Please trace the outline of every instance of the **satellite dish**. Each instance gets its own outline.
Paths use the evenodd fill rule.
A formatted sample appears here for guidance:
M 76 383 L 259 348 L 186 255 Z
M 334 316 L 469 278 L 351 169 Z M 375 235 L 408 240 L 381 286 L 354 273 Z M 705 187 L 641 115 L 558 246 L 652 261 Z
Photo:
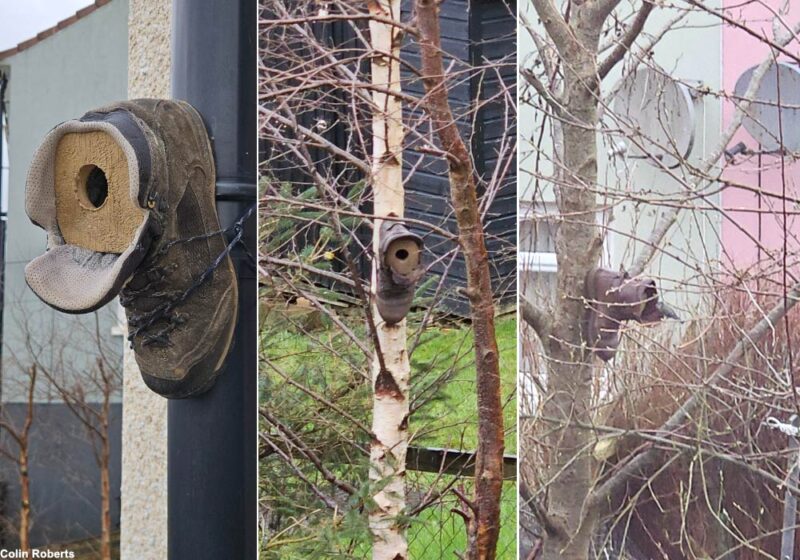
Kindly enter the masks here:
M 787 150 L 793 152 L 800 150 L 800 69 L 797 65 L 784 62 L 779 62 L 770 66 L 764 77 L 742 124 L 745 129 L 761 146 L 764 151 L 777 151 L 781 149 L 780 139 L 783 138 L 783 147 Z M 756 67 L 754 66 L 743 73 L 736 82 L 734 93 L 740 99 L 744 97 Z
M 650 68 L 641 68 L 625 78 L 613 102 L 616 120 L 626 138 L 625 143 L 628 157 L 645 159 L 653 165 L 660 167 L 675 168 L 690 155 L 694 144 L 696 116 L 693 97 L 689 88 L 660 71 Z

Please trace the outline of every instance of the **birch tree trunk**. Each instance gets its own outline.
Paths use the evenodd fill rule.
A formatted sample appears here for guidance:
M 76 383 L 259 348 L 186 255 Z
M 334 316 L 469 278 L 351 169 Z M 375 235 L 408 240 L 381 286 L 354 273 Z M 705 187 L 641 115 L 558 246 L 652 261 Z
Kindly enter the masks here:
M 494 321 L 494 308 L 489 265 L 477 195 L 476 183 L 470 154 L 459 132 L 449 104 L 442 54 L 439 14 L 439 3 L 435 0 L 417 0 L 415 4 L 422 64 L 423 81 L 426 92 L 426 108 L 447 159 L 452 203 L 457 220 L 459 241 L 465 260 L 468 281 L 467 292 L 470 303 L 474 340 L 478 410 L 478 445 L 475 470 L 475 490 L 468 530 L 469 536 L 468 559 L 473 560 L 491 560 L 495 558 L 500 526 L 500 500 L 502 489 L 504 438 L 499 360 Z
M 372 286 L 372 314 L 376 321 L 377 341 L 372 367 L 372 379 L 374 392 L 372 429 L 373 437 L 370 452 L 370 479 L 377 491 L 373 497 L 376 506 L 370 511 L 369 524 L 372 536 L 374 560 L 404 560 L 409 558 L 405 526 L 399 518 L 405 511 L 405 465 L 408 440 L 409 380 L 410 367 L 406 347 L 406 320 L 391 326 L 381 321 L 374 302 L 379 256 L 381 220 L 377 219 L 374 224 Z M 372 17 L 369 24 L 372 53 L 371 60 L 371 80 L 375 88 L 372 94 L 373 107 L 372 130 L 373 137 L 372 176 L 375 215 L 403 217 L 404 193 L 402 177 L 402 154 L 404 133 L 402 121 L 402 106 L 399 95 L 401 91 L 399 58 L 402 35 L 400 29 L 387 21 L 400 21 L 400 0 L 368 0 L 368 8 Z

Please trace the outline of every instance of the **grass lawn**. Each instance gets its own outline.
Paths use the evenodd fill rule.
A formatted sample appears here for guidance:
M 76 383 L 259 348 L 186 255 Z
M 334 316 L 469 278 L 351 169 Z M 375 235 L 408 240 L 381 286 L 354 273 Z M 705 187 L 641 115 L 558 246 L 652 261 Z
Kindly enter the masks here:
M 467 548 L 467 539 L 464 521 L 457 515 L 451 512 L 451 508 L 458 506 L 454 497 L 449 497 L 438 504 L 423 511 L 411 526 L 408 533 L 409 543 L 409 557 L 413 559 L 422 559 L 457 558 L 456 553 L 461 553 Z M 501 502 L 501 530 L 497 550 L 497 558 L 504 560 L 516 559 L 516 528 L 517 524 L 516 507 L 516 485 L 512 482 L 505 482 Z M 428 478 L 432 481 L 436 476 L 426 473 L 416 473 L 417 480 Z M 464 485 L 467 490 L 467 495 L 471 495 L 472 485 Z
M 413 361 L 434 362 L 433 369 L 446 369 L 456 357 L 458 365 L 457 373 L 437 393 L 437 398 L 425 407 L 425 434 L 411 444 L 474 450 L 477 444 L 477 415 L 476 384 L 471 332 L 465 325 L 457 328 L 433 328 L 426 331 L 425 342 L 414 352 Z M 506 454 L 516 454 L 516 322 L 513 316 L 499 317 L 496 323 L 497 342 L 500 355 L 500 369 L 504 402 L 504 423 L 506 430 Z M 412 416 L 410 423 L 412 438 L 415 430 L 415 420 Z M 415 372 L 412 367 L 412 381 Z
M 412 442 L 413 445 L 474 450 L 477 443 L 477 404 L 475 390 L 475 373 L 471 332 L 467 327 L 431 329 L 429 340 L 415 351 L 414 360 L 441 360 L 441 366 L 445 366 L 454 349 L 458 349 L 460 369 L 438 392 L 437 398 L 426 407 L 426 435 Z M 464 521 L 450 510 L 458 505 L 454 496 L 433 507 L 426 509 L 409 529 L 410 558 L 456 558 L 455 553 L 466 549 L 467 542 Z M 496 325 L 504 403 L 504 423 L 506 430 L 506 454 L 516 454 L 516 390 L 516 322 L 513 316 L 498 317 Z M 498 548 L 498 559 L 516 559 L 516 484 L 507 481 L 504 486 L 501 508 L 501 533 Z M 414 485 L 425 486 L 436 481 L 437 475 L 426 473 L 409 473 L 409 481 Z M 471 484 L 465 484 L 467 496 L 472 494 Z M 413 416 L 410 421 L 411 433 L 416 429 Z
M 409 423 L 412 445 L 475 450 L 477 434 L 477 407 L 475 389 L 475 373 L 470 326 L 463 324 L 427 328 L 412 356 L 412 406 L 424 401 L 424 406 L 411 415 Z M 297 332 L 290 324 L 277 324 L 271 317 L 262 322 L 262 356 L 295 380 L 323 394 L 332 394 L 346 372 L 362 367 L 361 375 L 368 369 L 364 357 L 337 329 L 324 324 L 316 325 L 310 334 Z M 463 520 L 450 509 L 458 506 L 455 495 L 448 493 L 438 504 L 425 510 L 411 522 L 408 533 L 411 559 L 456 558 L 455 553 L 465 551 L 466 533 Z M 516 372 L 516 321 L 512 315 L 497 318 L 497 334 L 503 391 L 507 455 L 516 453 L 516 405 L 515 394 Z M 503 486 L 501 533 L 498 558 L 511 560 L 516 557 L 516 486 L 512 481 Z M 279 379 L 262 380 L 262 405 L 274 406 L 277 413 L 294 404 Z M 442 487 L 449 481 L 430 473 L 408 472 L 408 492 L 424 492 L 432 486 Z M 349 403 L 350 411 L 369 424 L 371 412 L 368 386 L 359 399 Z M 347 555 L 333 554 L 324 557 L 359 558 L 368 556 L 368 538 L 365 533 Z M 269 551 L 266 557 L 292 559 L 304 556 L 289 546 Z M 302 541 L 312 537 L 315 528 L 307 525 L 294 536 Z M 456 484 L 468 495 L 472 494 L 471 479 L 462 479 Z M 348 325 L 361 336 L 363 329 L 359 318 L 348 321 Z M 337 357 L 320 347 L 320 340 L 341 351 Z M 353 531 L 348 531 L 346 539 L 353 540 Z M 417 335 L 410 329 L 409 341 Z

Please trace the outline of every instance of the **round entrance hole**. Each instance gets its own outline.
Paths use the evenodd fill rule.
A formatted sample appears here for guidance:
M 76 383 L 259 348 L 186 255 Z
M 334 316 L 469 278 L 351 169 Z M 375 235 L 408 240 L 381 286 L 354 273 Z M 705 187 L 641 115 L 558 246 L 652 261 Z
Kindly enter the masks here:
M 409 252 L 405 249 L 399 249 L 395 254 L 396 258 L 400 260 L 404 260 L 408 258 L 409 256 Z
M 105 202 L 108 196 L 108 182 L 104 171 L 100 168 L 94 165 L 85 165 L 80 170 L 78 180 L 78 192 L 82 203 L 92 208 L 100 208 Z

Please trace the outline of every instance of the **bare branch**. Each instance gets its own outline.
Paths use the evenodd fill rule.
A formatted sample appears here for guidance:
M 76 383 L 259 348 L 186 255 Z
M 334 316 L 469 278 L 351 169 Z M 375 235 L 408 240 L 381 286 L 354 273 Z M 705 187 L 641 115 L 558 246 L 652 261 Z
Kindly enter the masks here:
M 642 6 L 636 13 L 635 17 L 623 36 L 617 43 L 614 48 L 598 66 L 598 74 L 601 79 L 605 78 L 608 74 L 623 58 L 629 51 L 634 42 L 640 35 L 655 5 L 653 0 L 642 0 Z

